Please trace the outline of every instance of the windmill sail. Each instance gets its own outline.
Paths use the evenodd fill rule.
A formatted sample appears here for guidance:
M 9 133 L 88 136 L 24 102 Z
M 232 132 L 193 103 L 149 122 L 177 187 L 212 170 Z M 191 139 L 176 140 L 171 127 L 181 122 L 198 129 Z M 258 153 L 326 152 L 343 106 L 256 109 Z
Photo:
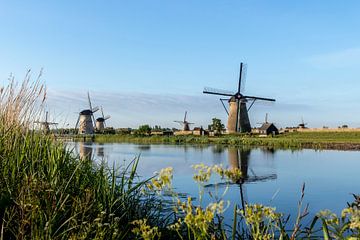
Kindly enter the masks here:
M 235 93 L 230 91 L 218 89 L 215 88 L 205 87 L 203 91 L 203 93 L 208 94 L 220 95 L 225 96 L 233 96 L 234 94 Z

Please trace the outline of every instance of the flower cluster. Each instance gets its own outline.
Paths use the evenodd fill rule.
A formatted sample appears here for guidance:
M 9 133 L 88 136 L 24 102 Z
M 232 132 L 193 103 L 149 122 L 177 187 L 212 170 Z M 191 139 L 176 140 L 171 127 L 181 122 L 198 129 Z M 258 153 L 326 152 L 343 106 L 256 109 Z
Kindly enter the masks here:
M 166 168 L 160 170 L 162 171 L 159 172 L 157 177 L 151 180 L 151 183 L 148 183 L 147 186 L 150 189 L 148 190 L 153 190 L 159 192 L 167 188 L 167 189 L 171 189 L 172 185 L 173 169 L 172 167 L 168 167 Z
M 151 227 L 147 224 L 147 220 L 145 219 L 139 219 L 141 220 L 136 220 L 131 223 L 136 226 L 132 229 L 132 232 L 139 236 L 141 236 L 142 239 L 147 240 L 152 240 L 156 238 L 156 236 L 158 240 L 159 238 L 160 240 L 161 234 L 158 230 L 158 227 Z
M 203 183 L 208 182 L 211 176 L 212 172 L 212 168 L 201 163 L 202 164 L 193 165 L 192 167 L 198 172 L 194 174 L 193 178 L 196 182 Z
M 222 165 L 207 166 L 202 163 L 200 164 L 195 165 L 191 166 L 196 170 L 197 170 L 197 174 L 196 172 L 193 177 L 196 182 L 203 183 L 208 182 L 212 174 L 212 173 L 216 173 L 222 178 L 224 178 L 234 182 L 236 182 L 241 179 L 242 175 L 241 170 L 237 168 L 226 169 L 222 167 Z
M 208 229 L 210 225 L 213 221 L 215 214 L 223 212 L 224 204 L 222 200 L 218 203 L 213 203 L 208 206 L 204 209 L 199 206 L 195 207 L 192 205 L 192 201 L 190 197 L 188 197 L 187 202 L 181 202 L 179 208 L 186 214 L 183 221 L 189 229 L 191 229 L 196 239 L 207 239 L 208 233 Z
M 254 204 L 252 205 L 248 205 L 245 207 L 245 211 L 241 210 L 239 212 L 244 218 L 247 224 L 250 228 L 251 233 L 254 239 L 259 239 L 263 240 L 274 239 L 274 231 L 275 231 L 274 227 L 276 227 L 276 222 L 281 218 L 281 214 L 275 212 L 275 208 L 271 208 L 260 204 Z
M 212 168 L 212 170 L 218 174 L 221 178 L 225 178 L 231 181 L 236 182 L 240 180 L 242 176 L 241 170 L 239 168 L 235 168 L 227 169 L 224 168 L 220 165 L 214 165 Z
M 342 212 L 342 218 L 349 217 L 350 226 L 350 229 L 357 230 L 359 233 L 360 229 L 360 209 L 356 207 L 351 207 L 344 209 Z

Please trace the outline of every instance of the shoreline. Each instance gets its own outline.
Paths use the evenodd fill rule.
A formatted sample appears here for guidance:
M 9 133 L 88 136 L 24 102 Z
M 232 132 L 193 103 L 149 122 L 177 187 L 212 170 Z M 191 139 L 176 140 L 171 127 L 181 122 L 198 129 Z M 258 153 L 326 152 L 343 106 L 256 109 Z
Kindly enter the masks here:
M 318 133 L 309 133 L 299 132 L 297 133 L 289 133 L 272 137 L 262 137 L 246 135 L 226 135 L 214 137 L 204 136 L 145 136 L 123 135 L 118 134 L 112 135 L 95 135 L 94 142 L 101 143 L 127 143 L 150 144 L 174 144 L 179 145 L 186 144 L 201 145 L 205 144 L 216 145 L 260 147 L 269 147 L 281 149 L 304 149 L 327 150 L 360 151 L 360 132 Z

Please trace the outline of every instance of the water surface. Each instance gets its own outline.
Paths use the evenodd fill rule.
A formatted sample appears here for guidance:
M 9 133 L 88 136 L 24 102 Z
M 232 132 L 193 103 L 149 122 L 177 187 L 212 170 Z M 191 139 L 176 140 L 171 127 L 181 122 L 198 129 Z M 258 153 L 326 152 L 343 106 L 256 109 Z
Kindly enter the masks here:
M 298 201 L 300 197 L 302 184 L 306 184 L 304 203 L 310 203 L 310 216 L 323 209 L 330 209 L 336 213 L 340 213 L 342 209 L 346 207 L 346 203 L 352 201 L 352 193 L 360 194 L 360 151 L 341 151 L 327 150 L 319 151 L 306 149 L 298 151 L 269 149 L 265 148 L 242 148 L 218 146 L 155 145 L 124 144 L 116 143 L 97 144 L 93 143 L 77 143 L 73 145 L 75 151 L 81 155 L 87 154 L 97 161 L 106 160 L 110 166 L 114 165 L 119 166 L 126 164 L 140 154 L 140 162 L 138 168 L 138 174 L 144 178 L 151 177 L 154 173 L 162 168 L 171 166 L 174 170 L 173 184 L 178 192 L 187 193 L 195 197 L 198 196 L 199 187 L 192 179 L 194 171 L 191 166 L 200 163 L 208 165 L 221 164 L 227 168 L 240 168 L 244 177 L 242 187 L 242 192 L 247 203 L 260 203 L 276 207 L 277 211 L 296 215 Z M 241 204 L 241 194 L 239 184 L 231 184 L 224 198 L 234 203 Z M 220 193 L 225 190 L 226 185 L 221 185 L 216 189 Z M 232 210 L 228 209 L 227 215 L 232 216 Z M 209 187 L 206 191 L 215 191 L 215 188 Z M 208 194 L 205 200 L 209 199 Z

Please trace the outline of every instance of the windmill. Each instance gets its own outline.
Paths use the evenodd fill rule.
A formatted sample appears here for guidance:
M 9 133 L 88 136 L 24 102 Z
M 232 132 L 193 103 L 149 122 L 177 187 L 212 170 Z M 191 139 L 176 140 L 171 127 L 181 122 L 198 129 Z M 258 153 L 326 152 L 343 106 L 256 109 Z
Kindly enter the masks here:
M 50 132 L 50 125 L 56 125 L 59 123 L 52 122 L 48 122 L 48 113 L 46 110 L 45 121 L 37 121 L 33 122 L 36 123 L 41 124 L 41 128 L 42 130 L 45 134 L 49 134 Z
M 298 128 L 302 129 L 306 128 L 307 123 L 304 123 L 303 117 L 300 119 L 302 120 L 300 124 L 298 124 Z
M 186 120 L 187 115 L 187 111 L 185 111 L 185 113 L 184 120 L 182 121 L 173 121 L 176 122 L 183 126 L 183 131 L 190 131 L 190 126 L 188 126 L 195 123 L 191 123 Z
M 78 127 L 78 133 L 81 134 L 93 134 L 94 132 L 94 127 L 95 119 L 93 113 L 94 113 L 99 110 L 99 107 L 92 107 L 90 96 L 88 91 L 88 97 L 89 109 L 82 110 L 79 114 L 79 115 L 75 128 L 76 130 Z
M 274 102 L 276 100 L 274 99 L 252 96 L 244 95 L 240 92 L 243 92 L 246 73 L 246 67 L 244 63 L 240 63 L 240 71 L 237 91 L 235 92 L 221 90 L 210 88 L 205 87 L 203 93 L 224 96 L 231 98 L 219 98 L 228 115 L 227 129 L 229 133 L 242 132 L 251 132 L 251 126 L 248 114 L 248 112 L 257 100 L 268 101 Z M 229 104 L 229 111 L 226 107 L 224 103 L 225 100 L 227 100 Z M 247 109 L 246 102 L 251 101 L 250 105 Z
M 106 127 L 105 121 L 110 118 L 110 115 L 104 116 L 103 109 L 101 106 L 101 112 L 102 116 L 96 119 L 96 130 L 100 132 L 104 131 L 105 127 Z

